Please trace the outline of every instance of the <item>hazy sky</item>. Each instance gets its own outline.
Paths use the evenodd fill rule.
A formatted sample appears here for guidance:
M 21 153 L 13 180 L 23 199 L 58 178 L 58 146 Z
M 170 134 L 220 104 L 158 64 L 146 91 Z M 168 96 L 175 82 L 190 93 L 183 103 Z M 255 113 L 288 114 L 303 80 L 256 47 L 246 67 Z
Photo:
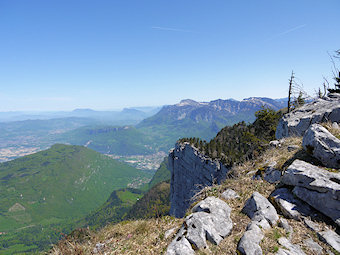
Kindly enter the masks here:
M 64 0 L 0 0 L 0 111 L 17 110 L 71 110 L 75 108 L 114 109 L 130 106 L 142 106 L 172 104 L 186 98 L 202 101 L 231 98 L 240 99 L 252 96 L 279 98 L 287 96 L 289 75 L 293 69 L 306 91 L 312 94 L 323 83 L 323 75 L 331 80 L 332 66 L 328 55 L 340 48 L 339 18 L 340 0 L 227 0 L 112 0 L 108 1 Z

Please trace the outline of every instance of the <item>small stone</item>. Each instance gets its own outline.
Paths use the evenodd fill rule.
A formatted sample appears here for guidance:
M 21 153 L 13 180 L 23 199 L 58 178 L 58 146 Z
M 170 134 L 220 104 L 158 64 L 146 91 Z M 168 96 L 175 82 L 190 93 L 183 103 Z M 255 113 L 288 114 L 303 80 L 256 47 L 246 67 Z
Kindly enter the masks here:
M 294 151 L 299 149 L 300 147 L 296 145 L 289 145 L 287 148 L 287 149 L 289 152 Z
M 274 147 L 278 148 L 276 147 L 281 147 L 281 145 L 280 141 L 276 140 L 272 140 L 274 141 L 270 141 L 269 144 L 270 146 Z
M 93 253 L 98 253 L 102 251 L 100 250 L 103 250 L 105 246 L 105 244 L 99 243 L 98 242 L 93 250 Z
M 282 228 L 287 232 L 285 233 L 291 234 L 293 233 L 293 229 L 289 224 L 287 220 L 283 218 L 280 218 L 279 223 L 278 221 L 278 226 Z
M 226 200 L 233 199 L 241 198 L 240 197 L 235 191 L 231 189 L 228 189 L 224 191 L 221 195 L 222 198 Z
M 307 227 L 315 232 L 321 231 L 320 230 L 320 228 L 318 224 L 306 218 L 305 217 L 304 222 Z
M 296 255 L 305 255 L 305 254 L 299 246 L 297 245 L 292 244 L 287 238 L 283 237 L 282 237 L 278 239 L 278 243 L 286 248 L 287 250 L 282 249 L 281 253 L 278 252 L 278 254 Z
M 307 248 L 308 249 L 314 253 L 312 254 L 321 255 L 323 254 L 323 248 L 311 238 L 304 240 L 304 243 Z
M 175 232 L 176 228 L 175 226 L 174 228 L 172 228 L 166 231 L 164 235 L 165 239 L 167 239 L 169 237 Z
M 333 122 L 332 124 L 332 128 L 335 129 L 339 129 L 340 128 L 337 122 Z

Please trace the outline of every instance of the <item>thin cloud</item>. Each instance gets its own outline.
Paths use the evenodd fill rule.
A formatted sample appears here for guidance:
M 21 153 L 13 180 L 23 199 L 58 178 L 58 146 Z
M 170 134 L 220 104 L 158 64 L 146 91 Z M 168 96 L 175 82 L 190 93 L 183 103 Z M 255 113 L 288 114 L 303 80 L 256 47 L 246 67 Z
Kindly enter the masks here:
M 307 24 L 303 24 L 298 26 L 297 26 L 287 30 L 283 32 L 277 34 L 266 40 L 264 41 L 269 41 L 282 36 L 290 33 L 301 29 L 307 26 Z
M 193 31 L 181 29 L 166 27 L 153 26 L 152 29 L 156 30 L 167 31 L 178 32 L 182 32 L 193 33 Z
M 297 26 L 281 33 L 280 33 L 275 36 L 281 36 L 292 32 L 300 29 L 306 26 L 306 24 L 302 24 L 302 25 Z

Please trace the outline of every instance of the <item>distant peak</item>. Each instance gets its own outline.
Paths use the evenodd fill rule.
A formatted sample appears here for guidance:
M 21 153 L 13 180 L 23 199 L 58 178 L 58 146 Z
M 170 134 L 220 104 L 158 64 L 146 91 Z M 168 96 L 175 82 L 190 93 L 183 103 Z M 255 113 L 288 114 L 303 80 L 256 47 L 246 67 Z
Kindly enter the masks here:
M 179 104 L 177 104 L 177 106 L 181 106 L 190 105 L 195 106 L 200 104 L 200 103 L 195 101 L 191 99 L 183 99 L 185 100 L 181 100 Z
M 78 108 L 76 109 L 75 109 L 71 112 L 94 112 L 94 110 L 87 108 Z

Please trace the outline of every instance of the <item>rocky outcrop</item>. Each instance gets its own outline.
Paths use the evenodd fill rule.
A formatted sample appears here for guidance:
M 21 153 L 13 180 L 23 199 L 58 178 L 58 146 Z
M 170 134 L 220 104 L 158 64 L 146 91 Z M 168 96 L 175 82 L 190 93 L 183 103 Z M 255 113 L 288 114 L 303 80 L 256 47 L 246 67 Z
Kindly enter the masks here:
M 196 193 L 206 186 L 210 186 L 214 184 L 218 184 L 225 180 L 227 172 L 230 170 L 217 160 L 214 160 L 202 154 L 195 148 L 188 143 L 177 143 L 174 149 L 169 153 L 169 165 L 171 173 L 171 178 L 170 197 L 171 205 L 170 214 L 176 217 L 183 217 L 193 200 L 192 199 Z
M 281 118 L 277 127 L 276 134 L 276 138 L 279 139 L 286 137 L 293 136 L 303 136 L 304 132 L 308 129 L 311 124 L 323 122 L 328 121 L 336 122 L 340 122 L 340 94 L 329 94 L 329 96 L 323 99 L 318 99 L 299 108 L 285 115 Z
M 320 160 L 326 167 L 335 168 L 340 168 L 340 140 L 334 136 L 325 128 L 318 124 L 312 124 L 306 132 L 303 138 L 303 146 L 306 151 L 311 154 L 316 158 Z
M 295 160 L 287 169 L 281 179 L 281 183 L 295 187 L 292 190 L 293 194 L 327 216 L 334 220 L 340 227 L 340 174 L 327 171 L 315 166 L 300 160 Z
M 223 238 L 230 234 L 233 225 L 230 217 L 231 209 L 225 202 L 215 197 L 209 197 L 198 203 L 192 210 L 193 213 L 186 217 L 182 227 L 181 228 L 174 239 L 168 247 L 167 252 L 168 255 L 194 254 L 194 249 L 201 249 L 207 247 L 207 240 L 216 245 L 218 245 Z

